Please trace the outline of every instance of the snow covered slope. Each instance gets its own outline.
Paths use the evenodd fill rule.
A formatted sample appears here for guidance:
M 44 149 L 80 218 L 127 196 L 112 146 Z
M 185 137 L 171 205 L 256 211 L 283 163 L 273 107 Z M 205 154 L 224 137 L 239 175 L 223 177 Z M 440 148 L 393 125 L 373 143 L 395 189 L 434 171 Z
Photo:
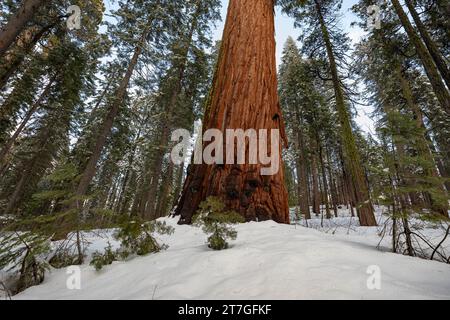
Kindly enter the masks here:
M 348 299 L 408 299 L 427 298 L 450 299 L 450 267 L 446 264 L 379 251 L 373 246 L 342 235 L 332 235 L 298 226 L 280 225 L 273 222 L 249 223 L 238 226 L 238 238 L 228 250 L 216 252 L 207 248 L 204 235 L 199 229 L 189 226 L 177 226 L 175 219 L 162 219 L 177 229 L 174 235 L 160 238 L 171 247 L 164 252 L 123 262 L 117 262 L 97 273 L 89 264 L 81 267 L 81 290 L 70 290 L 66 288 L 67 275 L 65 270 L 53 270 L 42 285 L 33 287 L 18 295 L 14 299 Z M 381 290 L 369 290 L 367 286 L 367 268 L 373 264 L 381 269 Z

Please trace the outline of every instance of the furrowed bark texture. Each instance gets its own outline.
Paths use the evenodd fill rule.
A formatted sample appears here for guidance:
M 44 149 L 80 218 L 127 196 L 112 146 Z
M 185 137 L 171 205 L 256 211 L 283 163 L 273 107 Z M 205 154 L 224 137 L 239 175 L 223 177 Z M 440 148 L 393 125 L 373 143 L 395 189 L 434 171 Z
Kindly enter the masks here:
M 215 128 L 225 133 L 226 129 L 268 129 L 279 129 L 283 142 L 280 143 L 280 171 L 272 176 L 262 176 L 260 171 L 262 164 L 248 165 L 249 146 L 246 142 L 247 165 L 191 165 L 175 215 L 181 215 L 180 223 L 190 223 L 200 203 L 210 196 L 220 197 L 228 208 L 240 213 L 248 221 L 255 220 L 259 221 L 271 219 L 280 223 L 289 223 L 289 216 L 287 192 L 285 188 L 281 152 L 282 145 L 287 143 L 278 99 L 274 31 L 274 0 L 230 0 L 227 19 L 224 31 L 221 50 L 212 89 L 205 113 L 203 129 Z M 224 155 L 227 149 L 224 144 Z

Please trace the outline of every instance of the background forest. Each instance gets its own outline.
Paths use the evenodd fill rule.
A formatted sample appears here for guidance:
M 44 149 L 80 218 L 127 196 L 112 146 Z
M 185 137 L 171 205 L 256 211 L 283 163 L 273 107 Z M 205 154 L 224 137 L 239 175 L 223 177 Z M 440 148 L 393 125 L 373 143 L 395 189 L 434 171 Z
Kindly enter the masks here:
M 129 255 L 144 248 L 143 253 L 156 252 L 163 248 L 147 239 L 133 247 L 132 240 L 147 232 L 171 233 L 170 228 L 155 223 L 146 231 L 129 225 L 131 221 L 149 222 L 173 213 L 182 193 L 188 169 L 187 164 L 175 165 L 170 159 L 172 130 L 183 128 L 195 133 L 206 114 L 217 63 L 220 58 L 220 42 L 213 43 L 212 32 L 220 19 L 221 0 L 171 0 L 111 1 L 115 10 L 107 10 L 103 0 L 1 0 L 0 7 L 0 223 L 1 230 L 0 267 L 14 266 L 19 269 L 20 280 L 13 291 L 17 292 L 42 281 L 44 269 L 37 258 L 46 251 L 49 239 L 63 243 L 48 262 L 53 268 L 83 263 L 85 258 L 82 230 L 122 228 L 122 240 L 127 241 Z M 450 145 L 450 72 L 449 67 L 450 3 L 443 0 L 400 0 L 385 1 L 361 0 L 351 9 L 359 18 L 355 23 L 366 33 L 354 46 L 342 28 L 341 0 L 279 0 L 274 4 L 295 21 L 296 33 L 286 40 L 278 73 L 278 94 L 289 143 L 283 155 L 285 179 L 292 222 L 324 221 L 337 219 L 344 210 L 362 226 L 377 226 L 380 222 L 374 208 L 383 207 L 394 252 L 449 262 L 450 257 L 438 250 L 449 235 Z M 417 220 L 445 230 L 443 242 L 431 243 L 415 231 Z M 376 124 L 376 132 L 364 132 L 355 120 L 357 111 L 364 106 L 373 106 L 372 118 Z M 74 15 L 66 10 L 71 4 L 81 8 L 81 27 L 70 30 L 67 21 Z M 380 9 L 381 28 L 374 26 L 373 4 Z M 417 240 L 432 248 L 426 255 L 417 248 Z

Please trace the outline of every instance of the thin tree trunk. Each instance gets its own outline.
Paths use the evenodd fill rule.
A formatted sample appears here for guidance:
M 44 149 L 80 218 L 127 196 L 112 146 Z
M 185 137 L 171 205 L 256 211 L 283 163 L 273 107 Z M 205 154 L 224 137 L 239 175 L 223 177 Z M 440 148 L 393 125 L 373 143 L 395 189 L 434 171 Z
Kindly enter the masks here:
M 173 113 L 177 103 L 178 98 L 182 90 L 182 86 L 187 65 L 188 55 L 192 45 L 194 33 L 198 26 L 198 21 L 202 8 L 199 1 L 197 1 L 197 7 L 192 19 L 188 35 L 184 41 L 184 46 L 178 56 L 176 52 L 173 52 L 177 58 L 174 62 L 174 66 L 177 76 L 176 82 L 170 96 L 169 102 L 165 110 L 163 118 L 161 122 L 162 128 L 161 137 L 159 143 L 159 148 L 155 156 L 153 167 L 153 178 L 151 181 L 147 195 L 147 199 L 145 209 L 143 216 L 147 219 L 152 219 L 155 217 L 156 201 L 156 197 L 162 166 L 162 161 L 168 145 L 170 132 L 172 123 Z
M 130 177 L 132 174 L 132 169 L 134 162 L 138 144 L 138 142 L 141 136 L 141 130 L 140 128 L 133 143 L 133 147 L 131 151 L 130 155 L 128 159 L 128 164 L 124 179 L 122 185 L 121 190 L 118 201 L 117 208 L 116 212 L 122 213 L 125 209 L 124 204 L 125 206 L 124 200 L 126 193 Z
M 348 112 L 345 103 L 343 90 L 341 84 L 330 38 L 328 30 L 324 20 L 319 2 L 315 0 L 316 8 L 322 32 L 322 36 L 326 47 L 333 83 L 335 94 L 336 105 L 339 121 L 341 126 L 340 130 L 344 154 L 344 162 L 348 170 L 355 188 L 355 198 L 358 209 L 358 214 L 361 226 L 376 226 L 377 224 L 370 200 L 369 191 L 365 179 L 359 152 L 356 146 L 356 142 L 353 133 Z
M 403 95 L 409 108 L 413 113 L 416 120 L 416 125 L 419 132 L 425 133 L 426 130 L 424 126 L 422 114 L 420 108 L 414 100 L 413 93 L 409 83 L 403 74 L 402 69 L 399 63 L 396 68 L 397 76 L 399 80 Z M 428 163 L 425 166 L 424 170 L 427 177 L 439 178 L 439 174 L 437 170 L 434 158 L 424 134 L 421 134 L 415 142 L 415 146 L 419 155 L 425 159 Z M 430 209 L 448 218 L 448 204 L 443 203 L 437 199 L 436 195 L 428 192 L 423 192 L 424 197 Z M 440 194 L 440 196 L 446 197 L 446 191 L 443 185 L 438 182 L 432 185 Z
M 1 28 L 0 33 L 0 56 L 3 56 L 8 49 L 14 42 L 17 37 L 22 31 L 26 25 L 38 11 L 39 9 L 45 2 L 44 0 L 24 0 L 21 6 L 17 12 L 13 15 L 5 26 Z
M 27 185 L 28 180 L 34 169 L 37 162 L 41 157 L 44 149 L 48 141 L 47 136 L 49 132 L 48 126 L 46 127 L 42 136 L 46 139 L 41 139 L 35 147 L 36 152 L 37 151 L 27 163 L 27 165 L 23 168 L 25 168 L 21 174 L 20 178 L 14 189 L 14 191 L 9 200 L 6 208 L 4 212 L 6 214 L 12 214 L 16 212 L 16 208 L 15 207 L 19 201 L 23 194 L 24 190 Z
M 335 217 L 338 217 L 338 208 L 337 210 L 338 203 L 337 186 L 336 188 L 335 180 L 332 173 L 330 157 L 328 146 L 327 145 L 326 150 L 327 170 L 330 181 L 330 185 L 332 202 L 334 214 Z
M 312 186 L 312 204 L 313 214 L 314 212 L 317 217 L 320 213 L 320 191 L 319 187 L 318 168 L 317 157 L 315 153 L 315 151 L 314 150 L 311 154 L 311 164 Z
M 0 152 L 0 165 L 2 168 L 8 165 L 5 160 L 15 142 L 28 122 L 41 105 L 42 103 L 49 93 L 52 86 L 55 80 L 54 76 L 49 82 L 41 94 L 38 99 L 31 107 L 28 111 L 18 127 L 15 131 L 13 135 L 8 140 Z
M 184 164 L 181 164 L 176 170 L 175 186 L 174 193 L 173 202 L 171 208 L 172 209 L 171 212 L 177 206 L 181 193 L 183 187 L 184 169 Z
M 307 220 L 311 219 L 311 216 L 309 204 L 308 183 L 308 178 L 307 161 L 305 143 L 305 139 L 302 127 L 302 123 L 300 115 L 297 109 L 296 115 L 298 124 L 295 129 L 297 132 L 296 134 L 297 138 L 296 145 L 298 154 L 296 158 L 297 169 L 298 191 L 300 214 L 303 214 Z
M 254 0 L 250 1 L 230 0 L 218 64 L 213 83 L 213 87 L 205 114 L 204 129 L 216 128 L 223 132 L 227 129 L 279 129 L 286 145 L 284 126 L 278 101 L 274 30 L 274 0 Z M 274 220 L 280 223 L 289 223 L 289 208 L 285 186 L 280 144 L 279 170 L 274 176 L 261 176 L 262 164 L 252 165 L 191 165 L 180 202 L 175 213 L 181 216 L 180 223 L 190 223 L 193 215 L 201 202 L 211 195 L 221 198 L 227 208 L 238 212 L 247 220 Z
M 61 21 L 59 17 L 57 21 L 43 28 L 36 33 L 31 40 L 31 41 L 25 44 L 24 48 L 17 49 L 22 51 L 13 55 L 12 61 L 8 61 L 1 69 L 0 78 L 0 90 L 2 90 L 8 82 L 8 81 L 16 72 L 24 60 L 27 55 L 31 52 L 36 45 L 39 40 L 43 37 L 53 28 Z
M 319 156 L 321 169 L 323 184 L 324 196 L 323 196 L 325 204 L 326 212 L 326 217 L 327 219 L 331 219 L 331 214 L 330 210 L 329 201 L 328 183 L 326 175 L 326 171 L 323 159 L 323 149 L 317 137 L 317 147 L 319 152 Z
M 173 179 L 174 165 L 172 161 L 169 161 L 168 167 L 164 176 L 160 191 L 160 194 L 158 198 L 157 208 L 156 215 L 157 213 L 157 218 L 162 217 L 167 215 L 169 207 L 169 205 L 168 201 L 173 188 Z
M 422 22 L 419 15 L 416 10 L 411 0 L 404 0 L 407 6 L 423 40 L 437 67 L 441 74 L 448 88 L 450 88 L 450 72 L 447 63 L 428 32 L 425 26 Z
M 440 75 L 431 55 L 414 29 L 409 19 L 398 0 L 392 0 L 392 3 L 397 14 L 411 42 L 413 43 L 422 62 L 423 66 L 432 86 L 436 96 L 442 108 L 446 113 L 450 114 L 450 93 L 443 83 Z
M 95 174 L 97 163 L 100 157 L 107 138 L 110 134 L 113 123 L 123 102 L 130 80 L 139 58 L 142 52 L 142 48 L 149 33 L 149 30 L 145 30 L 143 33 L 131 59 L 124 77 L 121 82 L 109 111 L 101 127 L 94 146 L 92 150 L 91 155 L 82 175 L 76 191 L 76 195 L 77 199 L 72 203 L 72 208 L 77 207 L 75 208 L 81 209 L 83 201 L 80 198 L 86 195 L 89 186 Z

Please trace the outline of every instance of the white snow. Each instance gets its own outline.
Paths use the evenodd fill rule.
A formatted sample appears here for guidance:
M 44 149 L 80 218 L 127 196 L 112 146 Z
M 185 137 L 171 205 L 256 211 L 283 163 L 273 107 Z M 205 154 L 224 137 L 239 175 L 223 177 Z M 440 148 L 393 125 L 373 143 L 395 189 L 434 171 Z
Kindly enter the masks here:
M 450 299 L 450 266 L 444 263 L 399 255 L 375 248 L 380 239 L 377 235 L 379 228 L 364 228 L 364 233 L 357 232 L 361 227 L 322 228 L 329 233 L 296 225 L 280 225 L 273 222 L 248 223 L 237 226 L 238 238 L 229 250 L 211 251 L 205 244 L 206 236 L 197 228 L 190 226 L 178 226 L 175 219 L 164 218 L 166 222 L 177 229 L 172 236 L 161 236 L 160 240 L 169 245 L 169 249 L 163 252 L 122 262 L 116 262 L 97 273 L 90 265 L 81 265 L 81 290 L 69 290 L 66 286 L 67 278 L 66 269 L 52 270 L 42 285 L 31 288 L 12 298 L 17 299 L 231 299 L 441 299 Z M 378 266 L 381 272 L 381 290 L 370 290 L 366 284 L 370 276 L 367 272 L 370 266 Z M 92 237 L 93 245 L 96 249 L 104 247 L 107 240 Z M 320 224 L 320 220 L 315 219 L 311 224 Z M 347 218 L 343 223 L 349 223 Z

